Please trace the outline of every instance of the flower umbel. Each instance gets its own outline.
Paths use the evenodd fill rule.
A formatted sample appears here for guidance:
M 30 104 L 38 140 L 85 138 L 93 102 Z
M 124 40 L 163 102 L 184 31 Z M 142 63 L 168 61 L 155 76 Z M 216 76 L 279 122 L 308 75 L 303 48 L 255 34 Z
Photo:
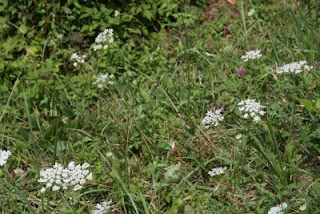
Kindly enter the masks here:
M 259 105 L 261 104 L 254 99 L 248 99 L 243 101 L 242 101 L 237 104 L 239 107 L 239 111 L 242 112 L 243 112 L 243 118 L 246 119 L 250 117 L 252 118 L 254 122 L 257 122 L 261 120 L 261 118 L 260 117 L 264 115 L 266 112 L 262 110 L 266 106 Z
M 8 159 L 11 154 L 11 153 L 10 151 L 0 150 L 0 166 L 1 166 L 5 165 Z
M 221 167 L 217 168 L 214 168 L 210 171 L 208 173 L 211 177 L 214 176 L 221 174 L 223 174 L 227 168 L 228 167 Z
M 291 73 L 298 74 L 305 70 L 305 71 L 309 71 L 309 70 L 313 69 L 313 67 L 308 65 L 306 61 L 298 61 L 300 62 L 295 62 L 283 65 L 282 67 L 277 68 L 277 70 L 276 72 L 280 74 L 285 73 Z
M 99 33 L 97 37 L 95 39 L 95 43 L 97 43 L 93 46 L 94 50 L 95 51 L 103 48 L 104 49 L 108 49 L 109 45 L 113 43 L 114 41 L 113 33 L 113 29 L 105 29 L 103 32 Z
M 84 61 L 86 57 L 88 56 L 84 55 L 81 56 L 76 53 L 73 53 L 71 56 L 71 60 L 76 61 L 72 64 L 76 67 L 78 64 L 82 64 L 86 61 Z
M 93 214 L 106 214 L 110 211 L 112 204 L 112 200 L 110 200 L 108 201 L 103 202 L 100 204 L 101 203 L 97 203 L 95 207 L 96 207 L 96 210 L 94 210 L 90 213 Z
M 88 169 L 91 166 L 87 163 L 86 163 L 75 165 L 75 163 L 74 162 L 70 162 L 67 168 L 64 168 L 61 164 L 57 163 L 54 164 L 53 168 L 45 169 L 40 171 L 40 178 L 38 181 L 39 183 L 43 183 L 47 186 L 44 187 L 39 191 L 44 192 L 51 187 L 53 191 L 57 191 L 61 189 L 66 189 L 69 187 L 73 187 L 73 190 L 76 191 L 82 188 L 84 184 L 87 180 L 92 180 L 92 173 L 90 173 Z
M 219 121 L 223 121 L 224 120 L 224 116 L 220 113 L 224 110 L 222 108 L 220 109 L 218 109 L 213 112 L 212 111 L 208 111 L 206 114 L 206 117 L 202 120 L 202 124 L 204 124 L 207 129 L 213 126 L 217 126 L 219 123 Z
M 98 88 L 103 88 L 105 83 L 107 83 L 111 85 L 115 83 L 111 80 L 115 77 L 114 76 L 112 73 L 111 75 L 107 74 L 104 74 L 102 75 L 96 79 L 96 80 L 93 84 L 95 85 L 96 83 Z
M 246 54 L 241 57 L 241 59 L 245 62 L 249 61 L 250 60 L 259 59 L 262 55 L 260 52 L 260 50 L 253 50 L 255 51 L 250 51 L 246 53 Z
M 268 210 L 268 214 L 281 214 L 285 213 L 283 211 L 287 208 L 287 204 L 285 203 L 283 203 L 274 207 L 271 207 L 269 211 Z

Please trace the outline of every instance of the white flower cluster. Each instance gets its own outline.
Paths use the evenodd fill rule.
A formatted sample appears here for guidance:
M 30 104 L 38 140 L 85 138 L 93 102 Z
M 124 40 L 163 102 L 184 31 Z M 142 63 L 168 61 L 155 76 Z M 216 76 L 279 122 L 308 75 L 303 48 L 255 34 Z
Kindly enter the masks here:
M 260 52 L 260 50 L 256 50 L 254 51 L 250 51 L 245 54 L 246 55 L 241 56 L 241 59 L 245 62 L 247 62 L 249 60 L 259 59 L 262 55 Z
M 102 49 L 107 49 L 109 46 L 110 43 L 111 45 L 114 41 L 113 33 L 113 29 L 105 29 L 103 32 L 99 33 L 99 34 L 95 39 L 95 43 L 97 43 L 93 46 L 94 50 L 94 51 L 104 48 Z
M 261 103 L 258 102 L 254 99 L 248 99 L 238 103 L 239 109 L 239 111 L 244 113 L 242 117 L 245 119 L 249 118 L 249 117 L 253 118 L 253 122 L 257 122 L 261 120 L 260 116 L 263 116 L 266 112 L 261 109 L 266 107 L 259 104 Z
M 61 189 L 66 189 L 69 187 L 73 187 L 73 190 L 76 191 L 82 188 L 82 185 L 88 180 L 92 180 L 92 173 L 90 173 L 88 169 L 91 166 L 87 163 L 86 163 L 75 165 L 75 163 L 74 162 L 70 162 L 67 168 L 64 168 L 61 164 L 57 163 L 54 164 L 53 168 L 46 169 L 40 171 L 40 179 L 37 181 L 40 183 L 44 183 L 47 185 L 40 190 L 43 194 L 47 189 L 52 188 L 53 191 L 57 191 Z
M 91 214 L 106 214 L 110 211 L 112 204 L 112 200 L 108 201 L 106 201 L 101 203 L 100 205 L 99 203 L 95 205 L 96 209 L 97 210 L 93 210 Z
M 214 168 L 210 171 L 208 173 L 211 177 L 214 176 L 221 174 L 223 174 L 227 168 L 228 167 L 221 167 L 217 168 Z
M 285 213 L 283 211 L 287 208 L 287 204 L 285 203 L 283 203 L 274 207 L 271 207 L 269 211 L 268 210 L 268 214 L 281 214 Z
M 283 65 L 282 67 L 277 68 L 277 70 L 276 72 L 280 74 L 283 73 L 291 73 L 298 74 L 302 72 L 304 70 L 308 71 L 312 69 L 314 67 L 307 65 L 307 61 L 297 61 L 299 62 L 295 62 Z
M 224 110 L 222 109 L 217 109 L 219 110 L 215 110 L 215 112 L 209 111 L 206 113 L 206 117 L 202 120 L 202 124 L 205 125 L 205 126 L 207 129 L 213 126 L 217 126 L 219 123 L 219 121 L 223 121 L 224 120 L 224 116 L 220 113 Z
M 10 151 L 0 150 L 0 166 L 1 166 L 5 165 L 8 159 L 11 154 L 11 153 Z
M 76 61 L 72 64 L 76 67 L 78 64 L 82 64 L 86 61 L 84 61 L 86 57 L 87 59 L 87 55 L 83 55 L 81 56 L 76 53 L 73 53 L 71 56 L 71 60 L 72 60 Z
M 111 80 L 115 77 L 114 76 L 113 74 L 109 75 L 108 74 L 104 74 L 102 75 L 96 79 L 96 81 L 92 84 L 96 85 L 94 84 L 98 84 L 97 87 L 99 88 L 103 88 L 103 83 L 107 82 L 107 83 L 111 85 L 115 83 Z

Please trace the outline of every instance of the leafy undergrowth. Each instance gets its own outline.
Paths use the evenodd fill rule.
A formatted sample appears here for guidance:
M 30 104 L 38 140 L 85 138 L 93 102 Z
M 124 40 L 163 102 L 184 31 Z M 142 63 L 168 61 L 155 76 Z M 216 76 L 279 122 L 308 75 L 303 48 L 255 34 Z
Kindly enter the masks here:
M 320 113 L 319 68 L 320 53 L 319 30 L 319 3 L 276 2 L 270 1 L 240 1 L 234 6 L 221 2 L 211 2 L 206 10 L 198 5 L 183 4 L 180 11 L 175 5 L 160 6 L 168 14 L 160 29 L 151 30 L 149 25 L 135 29 L 131 23 L 139 23 L 140 13 L 118 11 L 107 26 L 95 18 L 93 31 L 85 22 L 80 30 L 82 34 L 67 34 L 68 25 L 62 27 L 66 35 L 59 34 L 59 23 L 48 25 L 46 30 L 38 35 L 25 25 L 16 20 L 1 19 L 3 30 L 1 36 L 4 52 L 0 54 L 1 60 L 1 149 L 12 154 L 0 156 L 4 163 L 0 168 L 1 185 L 0 192 L 0 210 L 4 213 L 89 213 L 102 207 L 112 213 L 275 213 L 275 209 L 288 213 L 319 213 L 320 181 L 320 140 L 319 117 Z M 152 16 L 152 10 L 143 14 L 150 22 L 163 14 Z M 98 39 L 93 39 L 105 28 L 114 28 L 113 33 L 107 32 Z M 246 52 L 260 50 L 252 54 L 245 60 Z M 301 62 L 285 67 L 281 67 L 292 62 Z M 135 17 L 128 19 L 129 14 Z

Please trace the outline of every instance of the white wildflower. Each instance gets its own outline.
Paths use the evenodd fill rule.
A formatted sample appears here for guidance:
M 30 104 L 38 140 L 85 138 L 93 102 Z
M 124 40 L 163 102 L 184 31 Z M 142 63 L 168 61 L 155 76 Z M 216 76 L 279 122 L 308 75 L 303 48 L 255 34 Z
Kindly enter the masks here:
M 268 210 L 268 214 L 281 214 L 285 213 L 283 211 L 287 208 L 287 204 L 285 203 L 283 203 L 274 207 L 271 207 L 269 211 Z
M 57 191 L 62 187 L 54 185 L 52 188 L 53 191 Z
M 102 48 L 102 45 L 100 44 L 96 45 L 93 46 L 94 50 L 95 51 Z
M 250 51 L 246 53 L 246 54 L 241 57 L 241 59 L 245 62 L 247 62 L 249 60 L 259 59 L 262 55 L 260 52 L 260 50 L 256 50 L 254 51 Z
M 90 173 L 88 169 L 91 166 L 87 163 L 86 163 L 75 165 L 75 163 L 74 162 L 70 162 L 67 168 L 64 168 L 61 164 L 57 163 L 54 164 L 53 168 L 45 169 L 40 171 L 40 179 L 37 181 L 40 183 L 44 183 L 46 186 L 39 191 L 43 193 L 48 189 L 52 187 L 52 191 L 57 191 L 61 189 L 66 189 L 69 187 L 73 187 L 73 190 L 76 191 L 82 188 L 82 185 L 88 180 L 92 180 L 92 173 Z
M 85 58 L 87 58 L 87 56 L 85 55 L 79 55 L 76 53 L 74 53 L 72 54 L 70 59 L 76 62 L 73 63 L 73 64 L 75 67 L 79 64 L 83 64 L 85 62 Z
M 255 14 L 255 10 L 253 8 L 249 10 L 251 11 L 248 12 L 248 16 L 250 17 L 254 15 Z
M 238 134 L 234 137 L 238 140 L 240 140 L 242 138 L 242 134 Z
M 107 152 L 106 155 L 106 157 L 111 158 L 109 157 L 113 157 L 113 153 L 111 152 Z
M 1 166 L 5 165 L 8 159 L 11 154 L 11 153 L 10 151 L 0 150 L 0 166 Z
M 210 171 L 208 173 L 211 177 L 214 176 L 221 174 L 223 174 L 227 168 L 228 167 L 221 167 L 217 168 L 214 168 Z
M 257 122 L 261 120 L 261 116 L 263 116 L 266 112 L 262 110 L 266 106 L 259 105 L 261 104 L 254 99 L 248 99 L 238 103 L 240 113 L 241 112 L 243 112 L 243 114 L 242 118 L 247 119 L 250 117 L 252 118 L 254 122 Z
M 202 124 L 205 125 L 205 126 L 207 129 L 213 126 L 217 126 L 219 123 L 219 121 L 223 121 L 224 120 L 224 116 L 220 113 L 224 110 L 222 108 L 220 109 L 215 110 L 215 112 L 209 111 L 206 113 L 206 117 L 202 120 Z
M 262 119 L 258 116 L 254 116 L 253 119 L 254 122 L 257 122 L 261 120 Z
M 115 10 L 114 15 L 114 17 L 116 17 L 120 15 L 120 12 L 117 10 Z
M 102 75 L 96 79 L 96 80 L 93 84 L 95 85 L 96 83 L 98 88 L 103 88 L 104 84 L 106 83 L 110 85 L 114 84 L 115 83 L 111 80 L 115 77 L 114 76 L 113 74 L 109 75 L 108 74 L 104 74 Z
M 260 112 L 259 110 L 259 113 L 262 117 L 266 112 L 261 110 Z
M 96 210 L 94 210 L 90 213 L 93 214 L 106 214 L 110 211 L 112 204 L 112 200 L 108 201 L 107 201 L 100 203 L 102 204 L 98 203 L 97 203 L 95 207 L 96 207 Z
M 94 50 L 95 51 L 96 51 L 103 48 L 103 49 L 107 49 L 111 43 L 112 44 L 114 42 L 113 31 L 113 29 L 105 29 L 103 32 L 99 33 L 97 37 L 95 39 L 95 45 L 93 46 Z
M 280 74 L 283 73 L 291 73 L 298 74 L 305 70 L 305 71 L 309 71 L 309 70 L 313 69 L 313 67 L 308 65 L 306 61 L 297 61 L 299 62 L 295 62 L 283 65 L 282 67 L 277 68 L 277 70 L 276 72 Z

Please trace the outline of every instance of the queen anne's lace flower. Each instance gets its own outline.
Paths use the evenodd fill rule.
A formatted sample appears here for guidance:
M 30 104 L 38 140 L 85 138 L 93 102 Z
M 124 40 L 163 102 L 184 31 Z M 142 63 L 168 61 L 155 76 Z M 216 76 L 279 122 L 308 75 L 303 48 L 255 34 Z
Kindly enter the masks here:
M 274 207 L 271 207 L 269 211 L 268 210 L 268 214 L 281 214 L 285 213 L 283 211 L 287 208 L 287 204 L 285 203 L 283 203 Z
M 96 210 L 93 210 L 91 214 L 106 214 L 110 211 L 112 204 L 112 200 L 108 201 L 106 201 L 101 203 L 100 205 L 100 203 L 96 204 Z
M 254 51 L 250 51 L 246 53 L 246 54 L 241 57 L 241 59 L 245 62 L 247 62 L 249 60 L 259 59 L 262 55 L 260 52 L 260 50 L 256 50 Z
M 219 123 L 219 121 L 223 121 L 224 120 L 224 116 L 220 113 L 224 110 L 222 109 L 218 109 L 216 110 L 214 111 L 216 112 L 209 111 L 206 113 L 206 117 L 202 120 L 202 124 L 205 125 L 205 126 L 207 129 L 213 126 L 217 126 Z
M 107 83 L 111 85 L 115 83 L 111 80 L 115 77 L 114 76 L 113 74 L 109 75 L 108 74 L 104 74 L 102 75 L 96 79 L 96 80 L 93 84 L 95 85 L 96 83 L 98 88 L 103 88 L 105 83 Z
M 71 60 L 76 61 L 72 64 L 76 67 L 78 64 L 83 64 L 85 62 L 85 58 L 87 58 L 87 56 L 85 55 L 78 55 L 77 53 L 73 53 L 71 56 Z
M 94 50 L 94 51 L 104 48 L 102 49 L 107 49 L 111 43 L 112 44 L 114 42 L 113 31 L 113 29 L 105 29 L 103 32 L 99 33 L 99 34 L 95 39 L 95 43 L 97 43 L 93 46 Z
M 8 159 L 11 154 L 11 153 L 10 151 L 0 150 L 0 166 L 3 166 L 5 163 L 6 165 L 6 163 Z
M 238 103 L 240 113 L 241 112 L 243 112 L 243 116 L 241 116 L 245 119 L 252 118 L 254 122 L 257 122 L 261 120 L 260 116 L 263 116 L 266 112 L 262 110 L 266 106 L 259 105 L 261 104 L 254 99 L 248 99 Z
M 227 168 L 228 167 L 221 167 L 217 168 L 214 168 L 210 171 L 208 173 L 211 177 L 214 176 L 221 174 L 223 174 Z
M 74 162 L 70 162 L 67 168 L 64 168 L 61 164 L 57 163 L 54 164 L 53 168 L 45 169 L 40 171 L 40 178 L 38 181 L 39 183 L 43 183 L 47 186 L 44 187 L 39 191 L 44 192 L 51 187 L 53 191 L 57 191 L 61 189 L 66 189 L 69 187 L 73 187 L 73 190 L 76 191 L 82 188 L 82 187 L 87 180 L 92 180 L 92 173 L 90 173 L 88 169 L 91 166 L 87 163 L 86 163 L 75 165 L 75 163 Z
M 285 73 L 291 73 L 298 74 L 302 72 L 304 70 L 308 71 L 312 69 L 314 67 L 307 65 L 307 61 L 297 61 L 299 62 L 295 62 L 283 65 L 282 67 L 277 68 L 277 70 L 276 72 L 280 74 Z

